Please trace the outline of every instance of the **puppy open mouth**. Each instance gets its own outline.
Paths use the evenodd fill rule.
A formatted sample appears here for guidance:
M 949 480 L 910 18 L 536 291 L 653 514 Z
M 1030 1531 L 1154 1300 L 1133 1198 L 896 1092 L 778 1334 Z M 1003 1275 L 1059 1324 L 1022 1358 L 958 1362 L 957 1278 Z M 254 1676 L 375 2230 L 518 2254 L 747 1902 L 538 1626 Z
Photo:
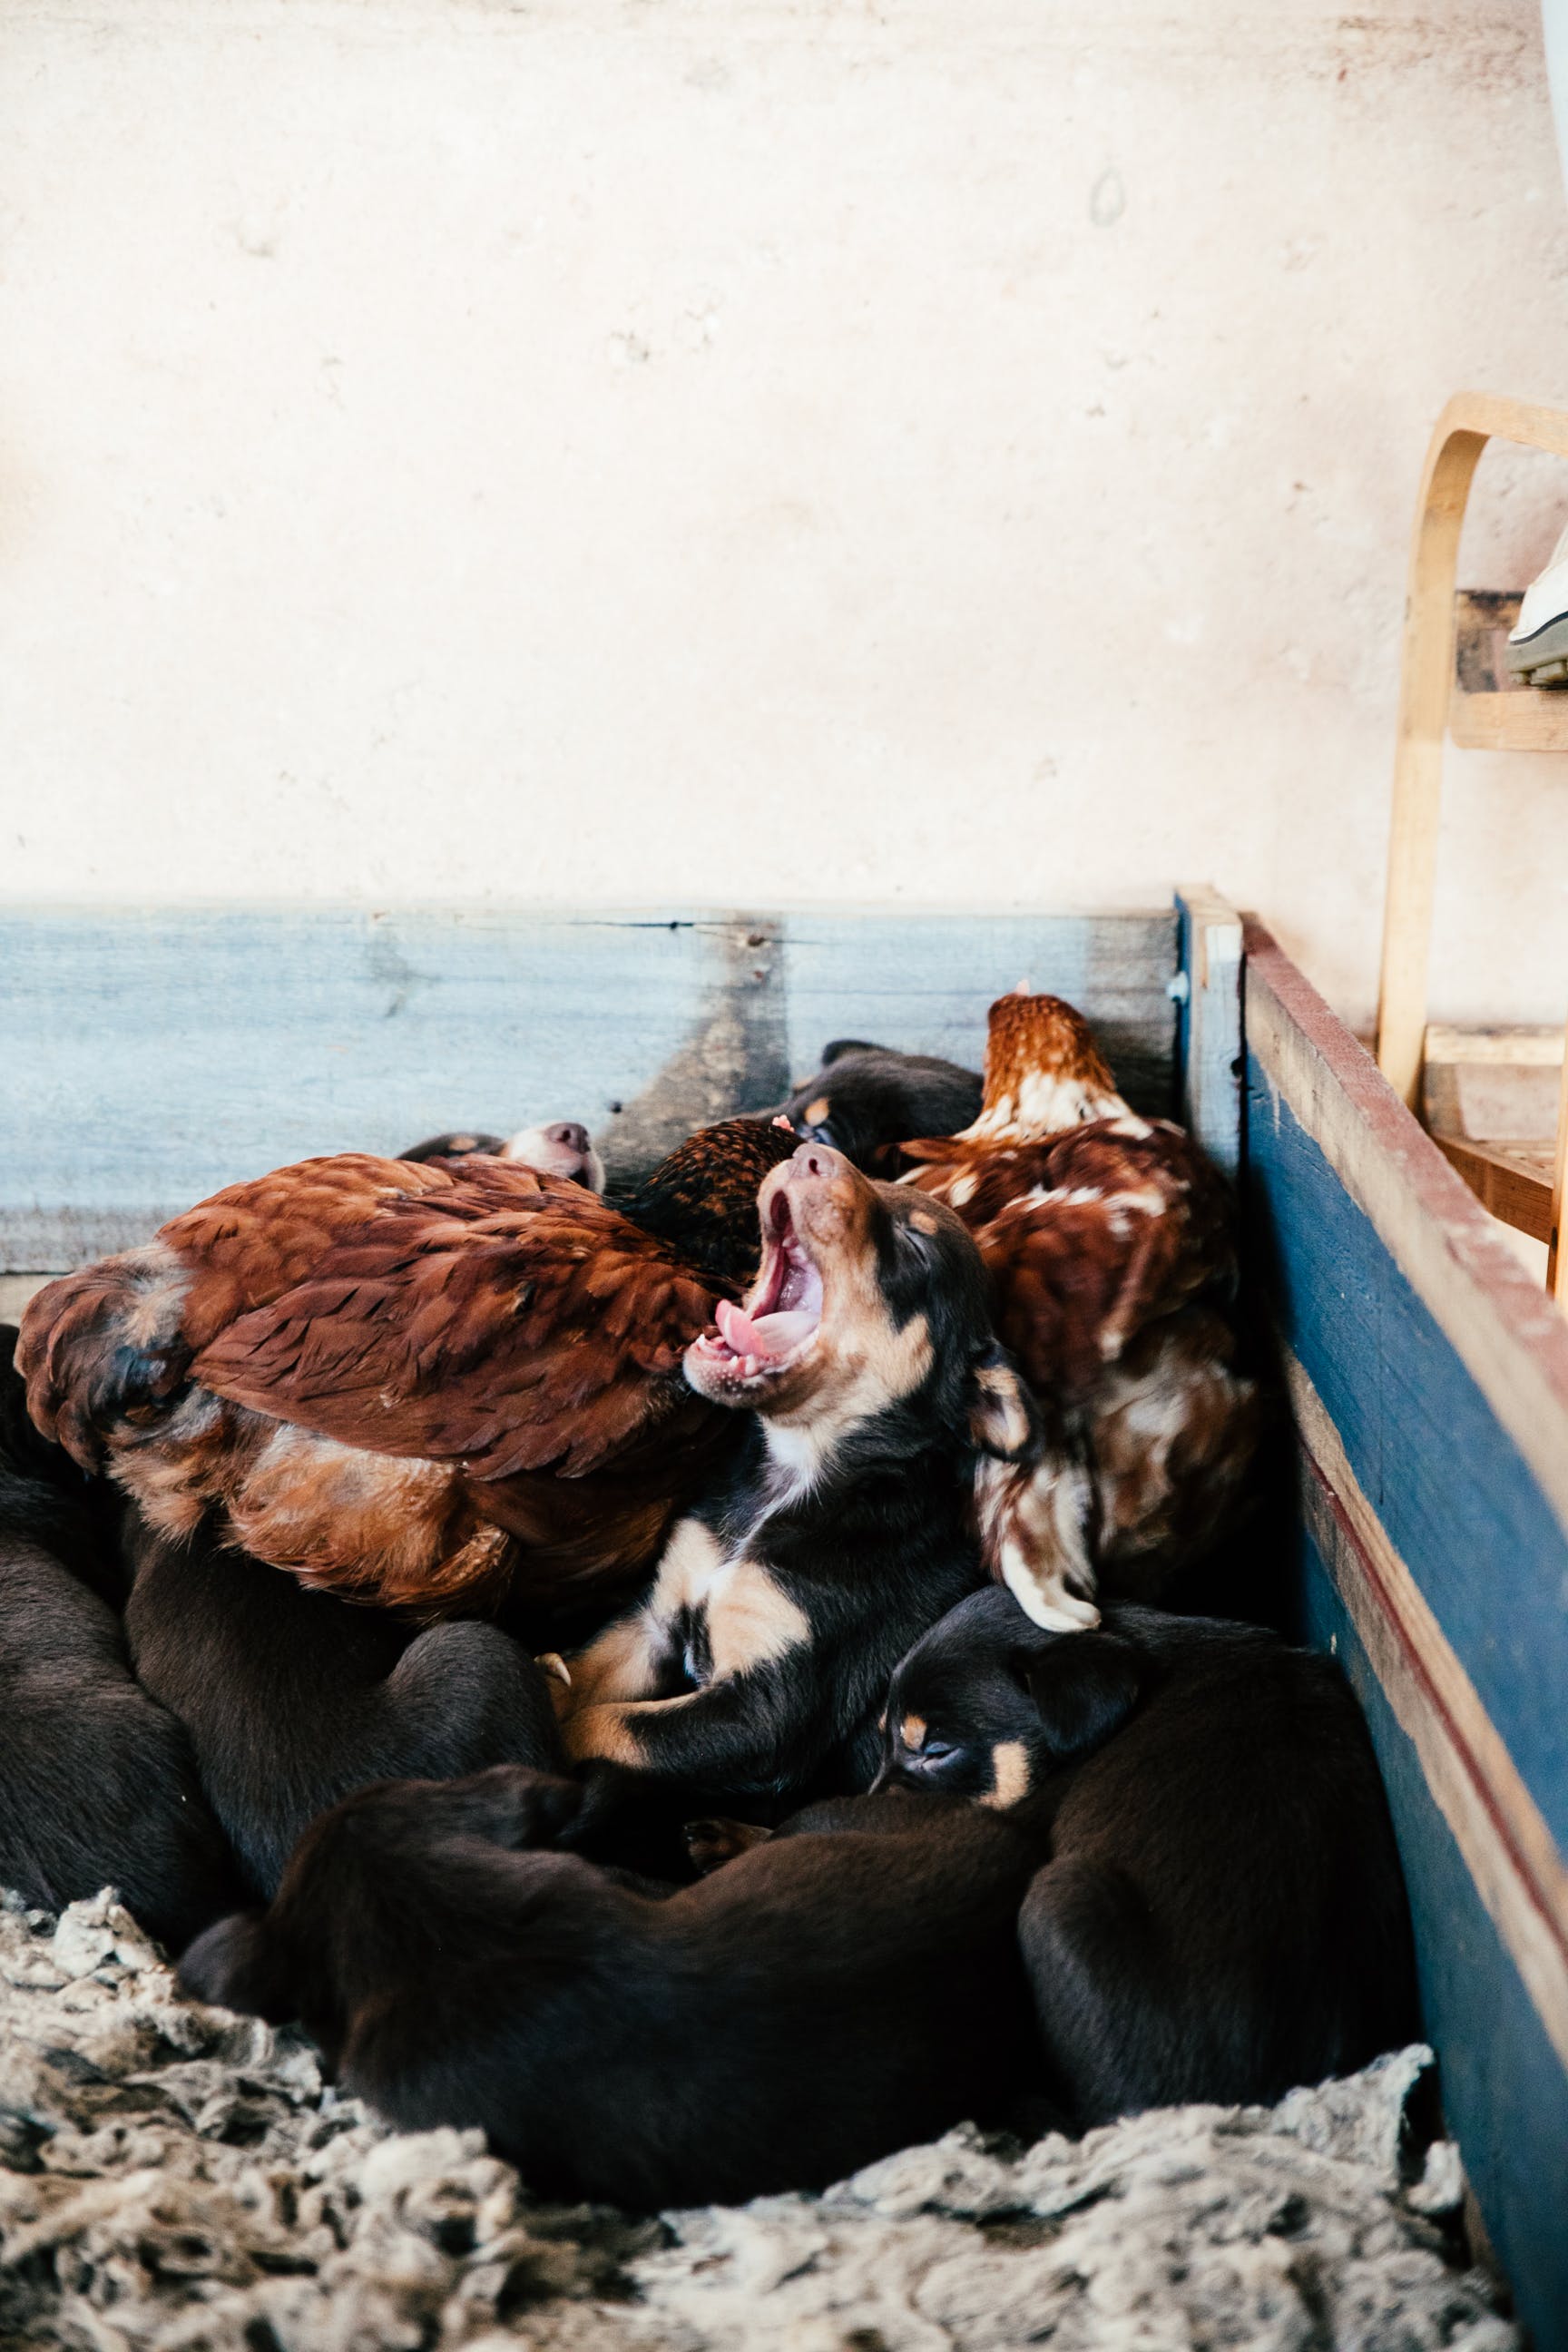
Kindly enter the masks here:
M 817 1335 L 823 1312 L 823 1279 L 795 1229 L 787 1195 L 783 1190 L 775 1192 L 768 1211 L 768 1229 L 763 1264 L 747 1304 L 740 1307 L 721 1300 L 716 1310 L 718 1332 L 702 1334 L 690 1351 L 710 1378 L 716 1374 L 727 1386 L 772 1379 L 800 1360 Z

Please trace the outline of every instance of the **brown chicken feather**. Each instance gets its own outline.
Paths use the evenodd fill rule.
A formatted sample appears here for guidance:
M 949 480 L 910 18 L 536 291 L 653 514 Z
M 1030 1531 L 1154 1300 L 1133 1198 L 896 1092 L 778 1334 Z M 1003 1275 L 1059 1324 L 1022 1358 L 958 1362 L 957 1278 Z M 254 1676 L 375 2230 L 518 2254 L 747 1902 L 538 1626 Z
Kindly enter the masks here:
M 269 1303 L 307 1276 L 331 1244 L 372 1219 L 395 1199 L 451 1191 L 453 1181 L 443 1163 L 416 1164 L 356 1153 L 310 1160 L 224 1189 L 163 1225 L 158 1236 L 192 1272 L 181 1315 L 181 1335 L 194 1353 L 202 1349 L 240 1314 Z
M 679 1378 L 685 1346 L 712 1320 L 713 1295 L 669 1250 L 582 1187 L 489 1159 L 437 1164 L 464 1171 L 447 1192 L 388 1198 L 370 1219 L 326 1246 L 302 1278 L 233 1322 L 194 1357 L 192 1373 L 211 1392 L 348 1444 L 381 1454 L 463 1463 L 473 1479 L 501 1479 L 517 1471 L 553 1469 L 571 1478 L 602 1466 L 648 1418 L 650 1381 Z
M 415 1165 L 355 1154 L 302 1163 L 220 1192 L 167 1224 L 153 1244 L 54 1283 L 30 1302 L 18 1350 L 34 1419 L 89 1466 L 107 1465 L 160 1529 L 180 1536 L 214 1510 L 257 1556 L 333 1590 L 434 1611 L 514 1587 L 547 1604 L 619 1595 L 655 1559 L 668 1520 L 733 1433 L 725 1417 L 691 1394 L 680 1373 L 683 1349 L 712 1319 L 716 1296 L 740 1283 L 738 1203 L 749 1185 L 753 1237 L 757 1183 L 796 1139 L 749 1122 L 744 1136 L 694 1138 L 676 1170 L 678 1221 L 705 1246 L 715 1271 L 700 1272 L 672 1245 L 574 1182 L 482 1156 Z M 717 1210 L 705 1229 L 700 1165 Z
M 1136 1332 L 1236 1274 L 1232 1210 L 1227 1188 L 1185 1131 L 1167 1121 L 1145 1121 L 1127 1113 L 1093 1120 L 1038 1143 L 988 1146 L 969 1141 L 910 1147 L 915 1155 L 939 1150 L 952 1155 L 906 1180 L 952 1205 L 974 1234 L 994 1281 L 1000 1335 L 1041 1397 L 1072 1404 L 1088 1392 Z
M 785 1118 L 738 1117 L 696 1131 L 637 1184 L 610 1193 L 614 1204 L 643 1231 L 668 1241 L 689 1265 L 738 1294 L 749 1286 L 760 1263 L 761 1243 L 756 1201 L 763 1179 L 798 1148 L 800 1137 Z

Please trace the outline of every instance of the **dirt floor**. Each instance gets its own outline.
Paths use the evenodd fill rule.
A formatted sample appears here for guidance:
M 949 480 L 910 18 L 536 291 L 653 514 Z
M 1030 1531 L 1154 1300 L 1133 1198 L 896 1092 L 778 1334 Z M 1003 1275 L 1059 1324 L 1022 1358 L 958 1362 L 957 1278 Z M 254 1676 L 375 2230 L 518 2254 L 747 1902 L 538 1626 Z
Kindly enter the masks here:
M 183 2001 L 162 1958 L 107 1895 L 51 1919 L 6 1900 L 0 1928 L 0 2346 L 68 2346 L 84 2352 L 374 2352 L 530 2345 L 572 2352 L 688 2352 L 743 2345 L 749 2352 L 989 2352 L 1029 2345 L 1153 2352 L 1255 2346 L 1274 2352 L 1515 2352 L 1521 2342 L 1480 2273 L 1459 2267 L 1458 2154 L 1441 2140 L 1414 2157 L 1405 2111 L 1430 2055 L 1417 2047 L 1269 2109 L 1157 2112 L 1072 2143 L 1053 2137 L 1025 2151 L 992 2148 L 966 2129 L 887 2159 L 828 2192 L 635 2220 L 608 2210 L 538 2205 L 474 2133 L 391 2134 L 326 2086 L 303 2039 Z

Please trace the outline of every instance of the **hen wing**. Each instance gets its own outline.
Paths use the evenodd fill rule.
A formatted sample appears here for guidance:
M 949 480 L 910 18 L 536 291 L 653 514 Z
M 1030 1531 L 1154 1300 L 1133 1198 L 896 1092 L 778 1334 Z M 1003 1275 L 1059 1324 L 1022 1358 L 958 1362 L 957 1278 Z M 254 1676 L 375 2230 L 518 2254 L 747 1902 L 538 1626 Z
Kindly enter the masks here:
M 204 1349 L 236 1318 L 277 1299 L 306 1276 L 335 1242 L 375 1218 L 393 1201 L 452 1192 L 454 1172 L 440 1161 L 420 1165 L 353 1152 L 310 1160 L 227 1187 L 162 1226 L 158 1238 L 175 1253 L 191 1276 L 181 1307 L 181 1336 L 193 1350 Z
M 361 1225 L 390 1198 L 452 1184 L 450 1176 L 363 1154 L 308 1161 L 226 1189 L 167 1223 L 153 1241 L 61 1276 L 34 1297 L 23 1318 L 16 1360 L 27 1381 L 29 1412 L 41 1431 L 64 1444 L 82 1467 L 97 1470 L 120 1433 L 156 1425 L 183 1391 L 194 1350 L 210 1342 L 234 1317 L 271 1299 L 301 1277 L 338 1234 Z
M 303 1278 L 235 1320 L 195 1357 L 194 1375 L 216 1394 L 369 1452 L 461 1463 L 470 1475 L 489 1481 L 539 1469 L 575 1477 L 602 1465 L 684 1395 L 679 1370 L 685 1346 L 712 1319 L 712 1297 L 671 1252 L 581 1187 L 502 1162 L 465 1162 L 447 1188 L 384 1196 L 372 1217 L 319 1254 Z

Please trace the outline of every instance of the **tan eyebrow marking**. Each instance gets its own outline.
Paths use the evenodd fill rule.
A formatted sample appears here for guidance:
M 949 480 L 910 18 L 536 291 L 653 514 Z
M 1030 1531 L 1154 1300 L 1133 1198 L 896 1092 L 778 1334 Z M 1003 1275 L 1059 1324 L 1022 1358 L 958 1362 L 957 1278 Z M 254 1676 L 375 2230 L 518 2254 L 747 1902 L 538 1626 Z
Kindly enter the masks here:
M 806 1107 L 803 1117 L 808 1124 L 819 1124 L 829 1117 L 831 1106 L 828 1097 L 821 1095 Z
M 922 1745 L 927 1735 L 928 1727 L 926 1719 L 917 1714 L 910 1713 L 904 1717 L 900 1727 L 900 1738 L 906 1748 L 918 1750 Z
M 910 1223 L 914 1230 L 928 1236 L 935 1234 L 939 1230 L 938 1221 L 927 1211 L 916 1210 L 910 1213 Z

